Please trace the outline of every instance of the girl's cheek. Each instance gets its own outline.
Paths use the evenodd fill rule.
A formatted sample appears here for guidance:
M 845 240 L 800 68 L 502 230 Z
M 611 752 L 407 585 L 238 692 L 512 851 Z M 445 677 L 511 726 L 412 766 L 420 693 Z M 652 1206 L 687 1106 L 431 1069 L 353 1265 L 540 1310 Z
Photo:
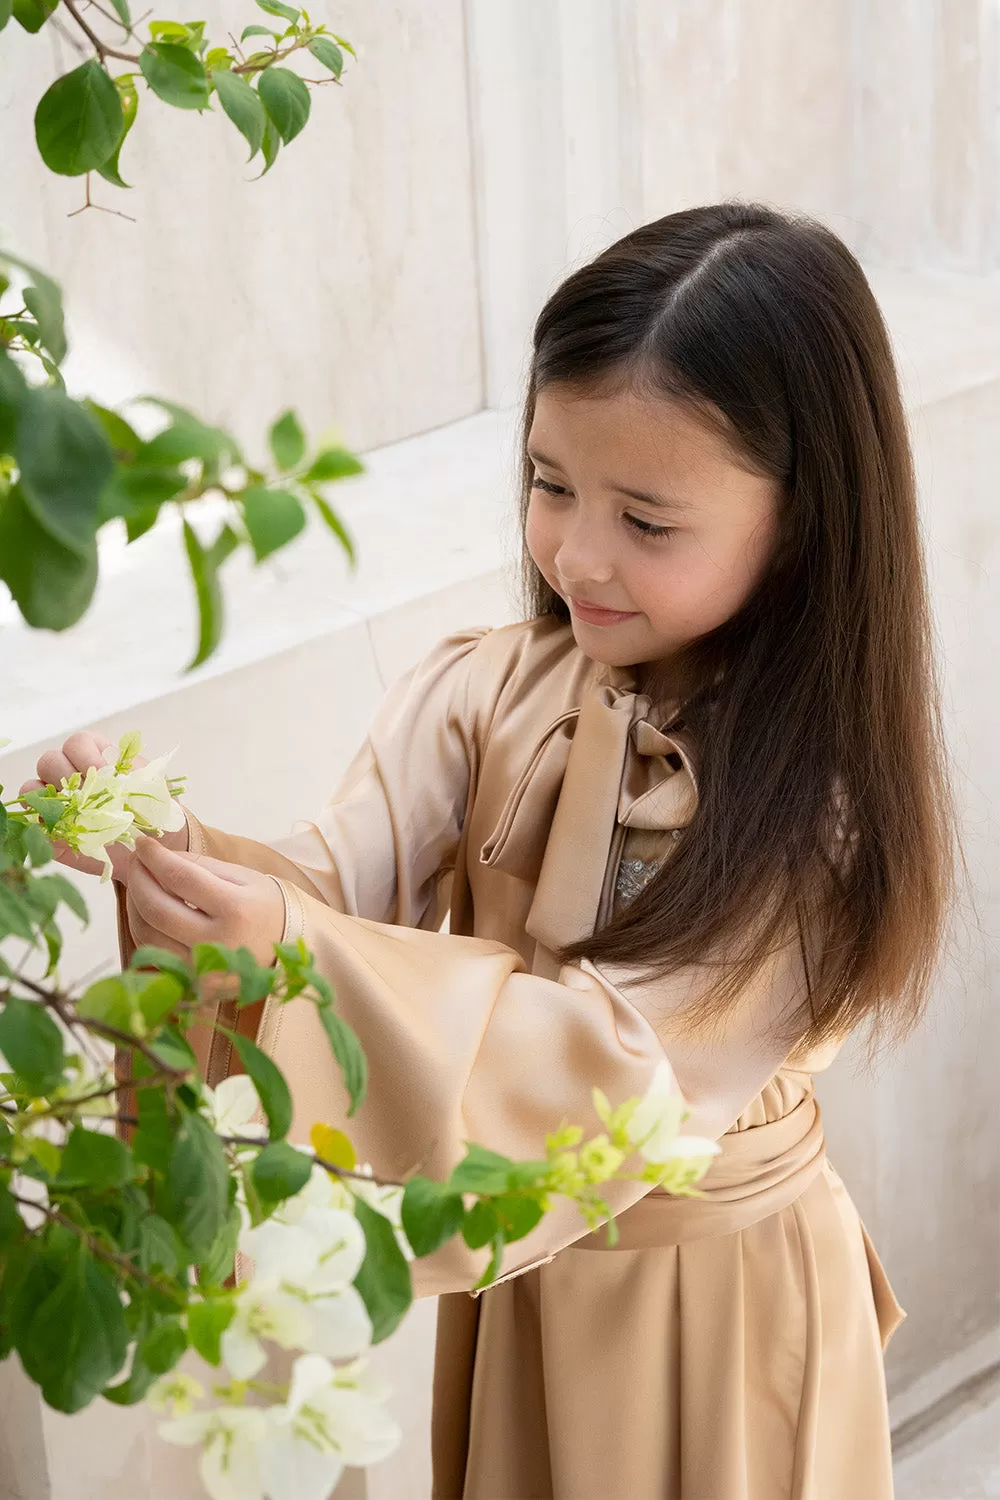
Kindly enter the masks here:
M 530 555 L 539 569 L 551 583 L 552 566 L 558 547 L 558 540 L 551 532 L 551 528 L 545 526 L 539 519 L 536 511 L 529 506 L 525 529 L 525 540 Z

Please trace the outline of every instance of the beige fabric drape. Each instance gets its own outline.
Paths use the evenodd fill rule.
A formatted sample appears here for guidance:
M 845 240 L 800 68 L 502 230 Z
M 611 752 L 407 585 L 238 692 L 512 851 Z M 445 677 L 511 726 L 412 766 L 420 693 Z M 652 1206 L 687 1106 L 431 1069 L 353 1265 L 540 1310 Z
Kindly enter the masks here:
M 613 1101 L 643 1090 L 657 1062 L 667 1057 L 694 1111 L 688 1127 L 724 1138 L 706 1185 L 708 1199 L 680 1202 L 626 1183 L 609 1190 L 623 1238 L 613 1252 L 564 1204 L 506 1253 L 502 1283 L 470 1298 L 487 1255 L 453 1243 L 414 1267 L 418 1294 L 441 1293 L 433 1436 L 436 1497 L 631 1500 L 664 1495 L 684 1500 L 883 1500 L 892 1493 L 881 1348 L 901 1315 L 849 1198 L 825 1159 L 810 1073 L 832 1060 L 793 1047 L 803 982 L 798 946 L 777 953 L 711 1046 L 678 1035 L 672 1016 L 709 978 L 695 969 L 654 987 L 586 963 L 560 967 L 551 950 L 592 930 L 610 908 L 617 864 L 632 837 L 668 839 L 697 809 L 697 749 L 656 714 L 627 671 L 597 667 L 577 650 L 569 628 L 550 619 L 447 639 L 389 694 L 363 747 L 325 810 L 271 846 L 189 822 L 191 848 L 274 874 L 286 899 L 286 937 L 301 933 L 337 990 L 338 1008 L 357 1029 L 371 1062 L 370 1100 L 353 1120 L 310 1005 L 265 1006 L 258 1035 L 292 1082 L 299 1138 L 318 1117 L 345 1125 L 363 1157 L 391 1176 L 417 1168 L 443 1177 L 472 1138 L 513 1156 L 535 1156 L 564 1117 L 595 1126 L 589 1091 L 596 1083 Z M 439 933 L 445 884 L 450 888 L 451 933 Z

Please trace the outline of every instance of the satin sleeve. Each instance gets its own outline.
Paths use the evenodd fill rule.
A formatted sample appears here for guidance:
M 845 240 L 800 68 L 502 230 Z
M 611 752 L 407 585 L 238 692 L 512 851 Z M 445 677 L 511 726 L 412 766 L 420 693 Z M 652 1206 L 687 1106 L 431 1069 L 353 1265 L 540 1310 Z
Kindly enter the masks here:
M 377 712 L 366 739 L 316 819 L 298 822 L 289 834 L 266 844 L 204 824 L 186 807 L 189 850 L 270 874 L 333 910 L 406 927 L 439 927 L 446 912 L 444 877 L 453 866 L 466 811 L 475 756 L 477 700 L 472 681 L 476 648 L 488 633 L 485 627 L 448 636 L 390 689 Z M 213 1032 L 207 1019 L 192 1028 L 191 1039 L 201 1070 L 211 1083 L 241 1067 L 228 1042 Z M 136 947 L 128 923 L 124 886 L 116 884 L 118 936 L 122 967 L 127 966 Z M 226 1021 L 252 1036 L 260 1016 L 260 1006 L 225 1014 Z M 318 745 L 309 754 L 323 753 Z
M 529 974 L 515 950 L 489 940 L 388 926 L 340 914 L 282 881 L 287 906 L 286 938 L 302 937 L 336 991 L 336 1009 L 359 1034 L 369 1062 L 368 1098 L 352 1118 L 346 1118 L 347 1094 L 312 1003 L 301 999 L 267 1009 L 258 1041 L 289 1079 L 296 1111 L 290 1138 L 304 1143 L 314 1122 L 330 1123 L 348 1132 L 360 1156 L 381 1177 L 400 1179 L 418 1171 L 439 1181 L 447 1178 L 470 1140 L 518 1160 L 544 1157 L 546 1134 L 566 1122 L 582 1125 L 588 1138 L 601 1132 L 590 1091 L 600 1086 L 613 1105 L 645 1092 L 657 1064 L 667 1057 L 650 1022 L 617 990 L 605 984 L 589 963 L 564 966 L 556 980 Z M 556 1197 L 552 1209 L 528 1236 L 505 1249 L 500 1280 L 528 1271 L 590 1231 L 577 1205 Z M 490 1258 L 487 1250 L 470 1251 L 460 1236 L 411 1266 L 417 1296 L 472 1289 Z M 601 1191 L 616 1214 L 648 1193 L 649 1183 L 621 1181 L 604 1184 Z

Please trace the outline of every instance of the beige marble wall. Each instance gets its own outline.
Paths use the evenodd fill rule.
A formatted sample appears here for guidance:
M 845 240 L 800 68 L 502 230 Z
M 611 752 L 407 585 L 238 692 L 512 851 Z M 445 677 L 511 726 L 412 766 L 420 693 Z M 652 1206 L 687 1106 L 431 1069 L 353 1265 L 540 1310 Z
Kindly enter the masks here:
M 119 192 L 95 178 L 94 199 L 134 216 L 136 222 L 94 211 L 67 218 L 84 200 L 82 180 L 53 178 L 38 159 L 31 128 L 35 104 L 52 77 L 75 60 L 52 27 L 36 38 L 11 25 L 3 35 L 5 87 L 0 92 L 2 215 L 7 241 L 48 268 L 64 282 L 77 348 L 76 375 L 112 398 L 153 390 L 229 422 L 251 440 L 287 405 L 298 406 L 314 431 L 334 421 L 363 450 L 466 416 L 483 405 L 462 0 L 337 0 L 328 22 L 354 43 L 360 60 L 346 69 L 343 84 L 314 91 L 312 120 L 262 182 L 244 164 L 245 144 L 227 120 L 171 109 L 146 96 L 121 164 L 133 191 Z M 260 16 L 249 0 L 212 0 L 198 11 L 218 39 Z
M 855 93 L 853 175 L 859 251 L 871 260 L 902 266 L 936 266 L 986 273 L 1000 266 L 1000 144 L 996 124 L 1000 85 L 1000 14 L 990 0 L 854 0 Z
M 852 21 L 850 0 L 770 0 L 765 4 L 718 0 L 709 9 L 696 4 L 664 4 L 659 0 L 632 0 L 637 86 L 636 107 L 641 123 L 641 208 L 644 221 L 681 208 L 735 196 L 761 198 L 818 215 L 849 236 L 852 78 Z

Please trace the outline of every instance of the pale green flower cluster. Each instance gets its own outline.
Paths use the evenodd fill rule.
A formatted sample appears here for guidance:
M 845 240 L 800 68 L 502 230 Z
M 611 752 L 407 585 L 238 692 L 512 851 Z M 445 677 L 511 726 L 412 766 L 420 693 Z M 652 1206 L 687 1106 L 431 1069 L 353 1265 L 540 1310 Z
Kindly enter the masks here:
M 159 834 L 184 827 L 184 813 L 176 799 L 182 789 L 181 778 L 166 778 L 165 768 L 175 752 L 171 752 L 139 767 L 134 764 L 141 746 L 141 736 L 135 731 L 104 752 L 104 764 L 63 779 L 55 794 L 64 806 L 58 820 L 49 827 L 50 836 L 83 856 L 103 860 L 102 882 L 110 878 L 113 868 L 106 848 L 117 842 L 134 849 L 136 833 Z

